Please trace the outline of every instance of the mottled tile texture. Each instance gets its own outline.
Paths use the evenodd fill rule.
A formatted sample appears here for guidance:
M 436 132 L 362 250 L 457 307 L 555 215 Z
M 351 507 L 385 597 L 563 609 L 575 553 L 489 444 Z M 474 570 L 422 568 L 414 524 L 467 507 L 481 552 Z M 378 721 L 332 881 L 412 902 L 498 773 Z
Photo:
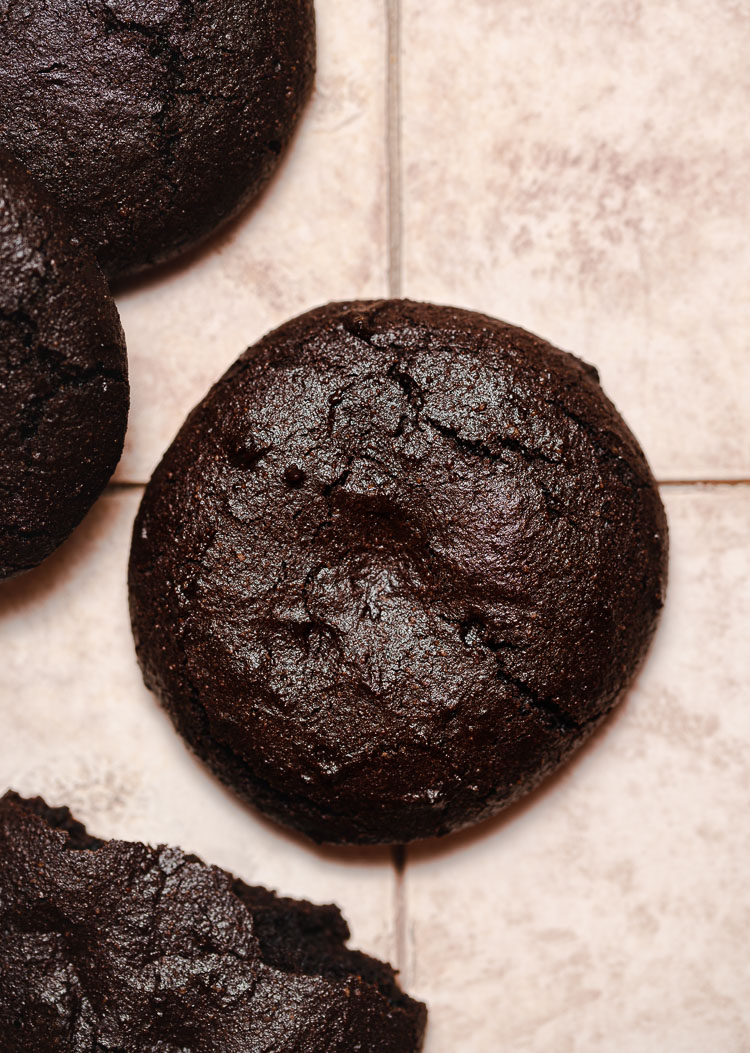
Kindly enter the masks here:
M 398 286 L 399 256 L 405 294 L 483 309 L 536 331 L 599 365 L 606 388 L 633 426 L 662 481 L 750 478 L 750 133 L 750 4 L 741 0 L 556 2 L 401 0 L 401 170 L 393 170 L 396 121 L 387 137 L 386 14 L 397 2 L 317 0 L 320 51 L 318 87 L 289 156 L 261 202 L 194 258 L 118 294 L 131 355 L 134 410 L 119 479 L 143 485 L 189 409 L 241 351 L 271 327 L 306 308 L 332 299 L 383 295 Z M 175 843 L 286 893 L 340 902 L 363 948 L 402 961 L 405 986 L 431 1003 L 427 1053 L 743 1053 L 750 1049 L 750 972 L 747 967 L 750 766 L 748 485 L 663 487 L 672 533 L 671 588 L 656 646 L 624 706 L 574 763 L 539 792 L 494 823 L 443 843 L 408 849 L 404 875 L 397 877 L 388 851 L 319 851 L 275 828 L 235 801 L 192 759 L 141 682 L 128 627 L 125 580 L 130 531 L 141 490 L 111 489 L 71 540 L 39 570 L 0 587 L 0 783 L 71 805 L 96 833 Z
M 750 477 L 750 357 L 747 353 L 750 327 L 750 141 L 746 127 L 750 98 L 750 5 L 743 2 L 603 0 L 582 4 L 552 0 L 469 0 L 458 9 L 452 0 L 404 0 L 403 136 L 405 249 L 404 286 L 410 295 L 477 308 L 533 330 L 600 366 L 604 384 L 646 447 L 659 479 Z

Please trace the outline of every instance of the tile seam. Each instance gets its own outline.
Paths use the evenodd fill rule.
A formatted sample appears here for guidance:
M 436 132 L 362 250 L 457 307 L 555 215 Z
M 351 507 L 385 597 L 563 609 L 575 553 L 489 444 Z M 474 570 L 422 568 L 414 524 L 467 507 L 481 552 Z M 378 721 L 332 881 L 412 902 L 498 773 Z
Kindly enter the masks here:
M 403 198 L 401 132 L 402 113 L 401 108 L 401 0 L 385 0 L 386 26 L 386 132 L 388 219 L 388 296 L 397 298 L 403 295 Z
M 401 0 L 384 0 L 386 23 L 386 133 L 388 256 L 387 293 L 392 299 L 403 296 L 403 200 L 402 153 L 401 40 Z M 408 986 L 407 913 L 405 871 L 407 863 L 407 849 L 403 846 L 394 846 L 391 851 L 393 874 L 393 908 L 395 932 L 394 947 L 395 966 L 400 973 L 403 986 Z
M 405 873 L 407 862 L 407 847 L 403 845 L 394 845 L 391 849 L 391 857 L 394 874 L 394 891 L 393 895 L 395 927 L 394 964 L 398 972 L 402 986 L 406 988 L 409 984 L 408 965 L 409 957 L 407 943 L 408 922 L 407 913 Z
M 750 486 L 750 478 L 723 479 L 717 478 L 710 479 L 665 479 L 657 480 L 657 487 L 737 487 Z M 117 480 L 107 484 L 106 491 L 142 490 L 148 485 L 148 481 L 128 480 Z
M 118 492 L 134 490 L 144 490 L 147 484 L 148 483 L 126 480 L 118 480 L 109 482 L 104 492 Z
M 750 485 L 750 478 L 723 479 L 717 478 L 711 479 L 671 479 L 657 480 L 657 486 L 662 487 L 729 487 L 746 486 Z

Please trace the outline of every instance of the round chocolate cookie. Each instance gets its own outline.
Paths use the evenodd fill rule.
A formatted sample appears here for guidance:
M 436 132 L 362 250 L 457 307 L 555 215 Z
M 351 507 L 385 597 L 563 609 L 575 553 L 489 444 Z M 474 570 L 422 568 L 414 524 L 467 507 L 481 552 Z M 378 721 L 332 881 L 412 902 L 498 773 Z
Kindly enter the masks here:
M 122 453 L 129 399 L 125 345 L 118 314 L 98 265 L 76 242 L 50 198 L 20 164 L 0 148 L 0 578 L 5 578 L 37 565 L 63 541 L 84 516 L 109 479 Z
M 64 205 L 78 234 L 91 245 L 109 276 L 125 275 L 167 259 L 195 245 L 259 194 L 278 164 L 311 89 L 314 70 L 315 30 L 313 0 L 51 0 L 0 3 L 0 142 L 13 151 Z
M 66 808 L 49 808 L 40 798 L 25 800 L 10 792 L 0 800 L 0 1026 L 3 1053 L 80 1053 L 104 1050 L 120 1053 L 366 1053 L 419 1053 L 426 1021 L 426 1009 L 399 990 L 392 967 L 345 947 L 350 932 L 338 909 L 280 898 L 173 848 L 91 838 Z
M 146 490 L 135 528 L 130 569 L 131 614 L 143 674 L 189 743 L 227 783 L 270 815 L 320 841 L 398 842 L 444 834 L 487 817 L 534 787 L 590 735 L 630 683 L 653 633 L 665 586 L 667 535 L 663 506 L 641 449 L 599 386 L 596 370 L 525 331 L 467 311 L 407 302 L 333 304 L 290 322 L 245 353 L 189 417 Z

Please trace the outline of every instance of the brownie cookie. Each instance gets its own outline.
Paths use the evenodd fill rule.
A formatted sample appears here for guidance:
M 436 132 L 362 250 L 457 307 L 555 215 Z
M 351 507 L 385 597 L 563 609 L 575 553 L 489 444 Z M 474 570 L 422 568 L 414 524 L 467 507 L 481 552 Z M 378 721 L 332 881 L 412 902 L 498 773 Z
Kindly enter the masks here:
M 176 255 L 196 244 L 260 193 L 287 146 L 313 83 L 315 40 L 313 0 L 36 0 L 0 4 L 0 142 L 12 150 L 65 206 L 76 232 L 92 246 L 110 277 L 136 271 Z
M 655 628 L 665 586 L 667 535 L 664 512 L 651 473 L 635 440 L 600 388 L 595 370 L 525 331 L 467 311 L 407 302 L 330 304 L 289 323 L 244 354 L 189 417 L 146 490 L 134 532 L 130 569 L 131 612 L 138 655 L 146 679 L 194 750 L 229 784 L 274 818 L 322 841 L 399 842 L 447 833 L 492 814 L 531 789 L 580 745 L 615 704 L 632 679 Z
M 37 565 L 67 537 L 105 486 L 120 458 L 126 427 L 129 397 L 125 343 L 117 312 L 97 263 L 76 242 L 49 196 L 17 161 L 0 148 L 0 579 Z
M 0 1030 L 3 1053 L 85 1053 L 105 1049 L 121 1053 L 306 1053 L 416 1053 L 421 1048 L 426 1009 L 402 993 L 389 966 L 345 947 L 350 932 L 338 909 L 278 898 L 263 888 L 255 888 L 175 848 L 90 838 L 65 808 L 51 809 L 40 799 L 24 800 L 11 792 L 0 800 Z

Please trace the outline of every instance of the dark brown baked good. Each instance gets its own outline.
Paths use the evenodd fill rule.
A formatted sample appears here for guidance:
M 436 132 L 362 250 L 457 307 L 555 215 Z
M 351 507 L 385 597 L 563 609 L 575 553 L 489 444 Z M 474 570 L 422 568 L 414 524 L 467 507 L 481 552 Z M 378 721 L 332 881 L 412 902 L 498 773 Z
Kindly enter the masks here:
M 30 0 L 0 4 L 0 142 L 14 152 L 63 204 L 75 231 L 92 246 L 110 277 L 133 272 L 178 254 L 193 246 L 259 194 L 280 161 L 313 83 L 315 41 L 313 0 L 76 0 Z
M 50 808 L 39 798 L 26 801 L 9 792 L 0 802 L 0 1033 L 3 1053 L 266 1053 L 416 1053 L 421 1047 L 426 1008 L 400 992 L 391 967 L 345 947 L 349 931 L 337 908 L 278 898 L 263 888 L 254 888 L 176 848 L 91 839 L 65 808 Z
M 653 633 L 665 586 L 667 538 L 663 507 L 641 449 L 599 386 L 595 370 L 527 332 L 467 311 L 407 302 L 333 304 L 292 321 L 245 353 L 190 416 L 148 486 L 135 527 L 130 570 L 131 612 L 138 655 L 145 677 L 189 743 L 225 781 L 276 819 L 322 841 L 397 842 L 444 834 L 490 815 L 536 785 L 590 735 L 630 683 Z
M 51 199 L 17 161 L 0 148 L 0 579 L 37 565 L 58 546 L 81 520 L 110 477 L 121 455 L 127 420 L 129 396 L 125 344 L 118 314 L 101 271 L 91 256 L 78 245 Z

